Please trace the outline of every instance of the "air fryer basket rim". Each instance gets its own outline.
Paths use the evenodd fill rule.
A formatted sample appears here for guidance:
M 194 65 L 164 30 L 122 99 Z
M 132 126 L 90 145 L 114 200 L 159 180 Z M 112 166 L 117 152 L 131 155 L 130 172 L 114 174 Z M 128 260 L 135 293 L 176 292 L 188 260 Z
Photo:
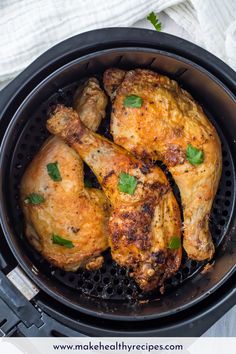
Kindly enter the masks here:
M 33 273 L 34 279 L 34 280 L 37 284 L 37 278 Z M 27 273 L 29 269 L 28 266 L 25 266 L 25 270 Z M 65 67 L 64 66 L 60 68 L 59 71 L 65 69 Z M 144 318 L 140 317 L 135 319 L 139 320 L 141 320 Z M 51 75 L 54 76 L 56 72 L 55 70 Z M 44 80 L 49 80 L 50 76 L 50 75 Z M 43 83 L 43 80 L 39 85 L 40 88 Z M 19 263 L 21 263 L 23 261 L 18 259 Z M 94 312 L 92 313 L 88 313 L 94 316 Z M 120 317 L 119 316 L 119 320 L 125 318 Z M 83 312 L 87 313 L 89 312 L 84 311 L 84 309 L 83 308 Z M 112 315 L 111 319 L 114 319 L 114 316 Z M 146 49 L 144 50 L 148 51 L 151 49 Z M 134 318 L 130 318 L 130 320 L 134 320 Z M 126 50 L 128 50 L 128 48 L 123 48 Z M 11 126 L 10 124 L 8 130 L 9 130 Z M 97 314 L 100 316 L 101 316 L 101 313 Z M 66 66 L 70 64 L 72 63 L 70 63 L 65 65 Z M 119 48 L 117 48 L 113 50 L 117 50 Z M 90 55 L 92 55 L 92 56 L 96 53 L 94 53 Z M 35 87 L 35 91 L 37 88 L 39 87 Z M 190 306 L 193 306 L 193 304 L 190 304 Z M 103 316 L 107 318 L 109 317 L 105 316 Z M 151 316 L 147 318 L 152 318 Z M 5 225 L 2 226 L 5 228 Z M 218 82 L 219 84 L 219 80 L 217 80 Z M 23 101 L 26 102 L 26 101 L 27 100 Z M 15 255 L 18 256 L 18 254 Z M 154 318 L 155 317 L 157 316 L 152 317 Z M 124 319 L 127 320 L 127 318 Z M 155 53 L 157 52 L 156 50 Z M 62 299 L 57 299 L 60 300 Z M 183 59 L 182 57 L 181 59 Z M 29 98 L 28 96 L 27 98 Z M 11 124 L 13 124 L 12 122 Z M 145 319 L 147 319 L 146 317 Z M 163 52 L 164 54 L 164 51 Z M 23 103 L 22 104 L 23 106 Z M 78 307 L 77 308 L 78 310 Z M 81 310 L 82 312 L 82 309 Z
M 24 104 L 27 104 L 27 102 L 34 93 L 37 92 L 38 89 L 44 85 L 44 83 L 46 84 L 48 80 L 49 80 L 55 76 L 56 72 L 55 72 L 52 74 L 46 79 L 39 84 L 32 92 L 22 104 L 20 108 L 18 109 L 20 110 Z M 57 73 L 63 71 L 66 69 L 64 68 L 66 67 L 70 64 L 66 64 L 65 67 L 63 67 L 59 70 L 58 69 Z M 9 129 L 10 131 L 11 129 L 11 125 L 10 123 L 8 130 L 6 132 L 6 137 Z M 20 256 L 19 255 L 19 254 L 14 252 L 16 257 Z M 18 259 L 21 264 L 22 264 L 22 259 Z M 13 245 L 11 244 L 12 247 L 12 251 L 14 251 L 14 249 Z M 35 282 L 38 283 L 37 278 L 33 280 L 37 281 Z M 92 56 L 96 55 L 96 53 L 93 53 Z M 28 267 L 24 269 L 27 271 L 28 269 Z M 189 306 L 192 306 L 194 304 L 189 304 Z M 12 123 L 13 125 L 14 120 L 13 118 Z M 3 139 L 3 143 L 4 143 L 5 139 Z M 16 116 L 18 112 L 17 110 L 16 114 Z M 41 285 L 40 287 L 42 288 L 42 285 L 40 284 Z M 127 51 L 127 48 L 126 49 Z M 91 55 L 90 56 L 91 58 Z
M 56 75 L 64 71 L 64 70 L 72 65 L 81 61 L 88 60 L 96 55 L 105 54 L 121 51 L 131 52 L 134 51 L 141 51 L 153 53 L 153 55 L 157 54 L 164 55 L 168 57 L 175 58 L 180 60 L 184 63 L 188 64 L 197 69 L 207 76 L 217 84 L 222 87 L 225 92 L 236 102 L 236 96 L 234 96 L 232 91 L 215 76 L 204 68 L 200 66 L 196 63 L 186 58 L 179 55 L 174 54 L 170 52 L 157 49 L 149 49 L 141 47 L 135 48 L 137 47 L 119 47 L 115 48 L 107 49 L 100 51 L 95 51 L 92 53 L 85 55 L 80 58 L 73 60 L 60 67 L 51 73 L 37 84 L 24 99 L 20 104 L 15 112 L 6 129 L 0 146 L 1 150 L 8 132 L 11 128 L 14 123 L 14 118 L 17 114 L 22 108 L 22 106 L 26 104 L 31 98 L 33 94 L 37 92 L 40 88 Z
M 107 28 L 93 30 L 82 33 L 69 38 L 55 45 L 42 54 L 37 58 L 4 89 L 1 91 L 0 112 L 0 120 L 13 100 L 24 90 L 30 92 L 31 86 L 40 82 L 43 77 L 48 74 L 48 68 L 52 66 L 59 67 L 63 61 L 69 61 L 77 57 L 91 52 L 95 50 L 129 46 L 133 46 L 166 50 L 180 55 L 198 64 L 206 69 L 217 77 L 233 91 L 235 91 L 236 79 L 236 72 L 220 59 L 211 53 L 195 44 L 179 37 L 166 33 L 146 29 L 125 27 L 111 27 Z

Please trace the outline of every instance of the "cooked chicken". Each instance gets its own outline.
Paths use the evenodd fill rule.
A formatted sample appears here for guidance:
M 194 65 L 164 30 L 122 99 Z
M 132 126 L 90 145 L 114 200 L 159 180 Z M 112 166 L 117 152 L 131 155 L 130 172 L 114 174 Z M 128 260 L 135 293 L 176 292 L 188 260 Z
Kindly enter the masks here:
M 21 182 L 21 201 L 26 223 L 26 235 L 30 243 L 51 263 L 66 270 L 75 270 L 81 266 L 90 269 L 97 269 L 103 264 L 102 252 L 108 248 L 108 232 L 109 204 L 103 192 L 93 188 L 85 188 L 84 181 L 83 162 L 79 156 L 61 140 L 56 137 L 51 137 L 45 143 L 26 170 Z M 83 115 L 83 122 L 95 130 L 105 113 L 105 108 L 107 100 L 96 79 L 91 79 L 84 85 L 80 95 L 75 98 L 75 105 L 79 112 L 87 112 L 89 115 Z M 90 113 L 91 105 L 95 111 Z M 93 95 L 95 99 L 93 104 Z
M 106 108 L 108 101 L 107 97 L 103 90 L 101 90 L 97 79 L 95 78 L 90 78 L 83 85 L 79 86 L 75 93 L 74 98 L 73 106 L 76 111 L 79 112 L 81 119 L 88 128 L 96 131 L 100 125 L 101 121 L 105 116 L 106 112 Z
M 65 140 L 82 158 L 88 164 L 95 174 L 112 206 L 112 214 L 109 222 L 110 230 L 110 244 L 113 258 L 118 264 L 132 269 L 132 274 L 142 290 L 147 291 L 163 284 L 164 280 L 174 274 L 179 267 L 181 260 L 181 246 L 180 215 L 178 206 L 164 173 L 157 167 L 152 167 L 140 161 L 123 149 L 110 141 L 96 134 L 84 126 L 76 112 L 71 109 L 62 106 L 58 106 L 51 118 L 47 122 L 47 127 L 50 132 Z
M 199 261 L 212 258 L 214 251 L 214 246 L 209 229 L 209 215 L 216 192 L 221 174 L 222 162 L 220 141 L 215 129 L 204 114 L 202 109 L 185 90 L 181 89 L 175 81 L 152 71 L 139 69 L 126 72 L 118 69 L 108 69 L 104 75 L 105 88 L 109 95 L 114 98 L 111 121 L 111 131 L 116 143 L 139 157 L 155 160 L 161 160 L 166 164 L 180 190 L 184 215 L 184 247 L 189 257 Z

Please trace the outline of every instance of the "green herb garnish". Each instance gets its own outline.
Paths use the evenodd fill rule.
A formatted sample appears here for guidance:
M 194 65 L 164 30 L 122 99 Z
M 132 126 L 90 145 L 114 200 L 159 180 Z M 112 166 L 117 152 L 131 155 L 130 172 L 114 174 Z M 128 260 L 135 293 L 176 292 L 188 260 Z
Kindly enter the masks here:
M 119 181 L 118 185 L 119 191 L 132 195 L 133 195 L 136 189 L 137 185 L 137 178 L 126 173 L 122 172 L 119 176 Z
M 69 249 L 74 247 L 74 243 L 73 245 L 72 241 L 68 240 L 63 238 L 58 235 L 54 234 L 52 234 L 52 240 L 53 244 L 55 244 L 63 246 L 67 248 L 69 248 Z
M 62 180 L 58 166 L 58 163 L 56 162 L 52 163 L 47 164 L 47 170 L 48 174 L 51 178 L 52 180 L 56 181 L 60 181 Z
M 204 160 L 204 153 L 203 151 L 198 149 L 194 147 L 190 144 L 188 144 L 186 151 L 186 156 L 188 161 L 193 165 L 197 165 L 201 164 Z
M 43 196 L 36 193 L 32 193 L 28 195 L 24 201 L 26 204 L 30 204 L 37 205 L 43 203 L 45 200 Z
M 181 244 L 181 238 L 176 236 L 175 236 L 171 238 L 169 242 L 168 247 L 169 249 L 174 250 L 180 248 Z
M 143 99 L 140 97 L 136 95 L 128 95 L 130 96 L 126 96 L 123 102 L 124 106 L 127 107 L 135 108 L 139 108 L 141 107 L 143 103 Z
M 149 20 L 156 30 L 156 31 L 160 32 L 162 28 L 162 24 L 161 23 L 158 19 L 157 15 L 152 11 L 147 17 L 147 20 Z
M 85 187 L 90 188 L 94 187 L 92 186 L 92 182 L 90 180 L 86 179 L 85 178 L 84 183 Z

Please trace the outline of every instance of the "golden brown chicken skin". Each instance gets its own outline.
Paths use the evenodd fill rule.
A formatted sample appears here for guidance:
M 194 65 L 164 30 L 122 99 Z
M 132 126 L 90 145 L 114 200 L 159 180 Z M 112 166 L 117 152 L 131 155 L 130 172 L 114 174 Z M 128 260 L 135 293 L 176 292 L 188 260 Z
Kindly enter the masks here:
M 80 157 L 60 139 L 56 137 L 50 137 L 44 144 L 27 169 L 22 179 L 20 188 L 21 196 L 21 202 L 25 218 L 26 236 L 31 244 L 51 263 L 68 271 L 73 271 L 80 267 L 85 267 L 90 270 L 99 268 L 103 262 L 102 252 L 108 248 L 108 233 L 109 203 L 102 191 L 84 186 L 84 178 L 83 163 Z M 83 117 L 84 123 L 93 129 L 97 127 L 105 113 L 107 99 L 104 93 L 100 88 L 96 79 L 90 79 L 83 87 L 79 97 L 78 92 L 74 102 L 78 110 L 89 113 Z M 50 176 L 48 170 L 48 166 L 58 169 L 56 175 Z M 90 114 L 90 106 L 93 99 L 90 95 L 95 96 L 99 104 L 92 103 L 94 111 Z
M 80 115 L 81 119 L 88 128 L 93 130 L 93 132 L 97 130 L 100 124 L 102 119 L 105 118 L 106 110 L 107 102 L 108 104 L 108 99 L 104 91 L 100 88 L 98 80 L 95 78 L 89 78 L 84 84 L 79 86 L 75 93 L 73 101 L 73 107 Z
M 207 118 L 202 109 L 185 90 L 181 89 L 175 81 L 152 71 L 138 69 L 125 72 L 119 69 L 108 69 L 104 74 L 104 83 L 106 91 L 113 99 L 113 106 L 111 120 L 111 131 L 115 142 L 137 156 L 148 159 L 164 161 L 180 190 L 184 214 L 184 247 L 189 257 L 199 261 L 212 258 L 214 251 L 214 246 L 209 229 L 209 216 L 220 178 L 222 166 L 221 145 L 216 130 Z M 138 108 L 126 107 L 124 103 L 125 97 L 132 95 L 141 97 L 142 105 Z
M 61 140 L 55 137 L 50 137 L 40 151 L 31 163 L 23 177 L 21 184 L 21 195 L 23 211 L 26 219 L 26 235 L 30 242 L 48 261 L 57 266 L 66 270 L 75 270 L 82 265 L 91 268 L 91 263 L 97 258 L 97 269 L 101 265 L 103 260 L 100 255 L 108 246 L 108 229 L 109 205 L 102 191 L 91 188 L 85 188 L 84 184 L 83 163 L 79 156 Z M 57 182 L 51 179 L 48 174 L 46 166 L 56 161 L 62 180 Z M 35 205 L 28 202 L 27 197 L 32 193 L 36 193 L 44 198 L 43 202 Z M 62 238 L 71 242 L 71 248 L 58 244 L 54 244 L 53 239 L 53 235 Z
M 58 106 L 51 118 L 47 122 L 47 127 L 49 131 L 66 141 L 92 169 L 96 176 L 112 206 L 112 212 L 109 223 L 110 231 L 110 236 L 109 240 L 113 259 L 120 265 L 132 269 L 131 273 L 142 290 L 147 291 L 151 290 L 158 286 L 163 284 L 164 280 L 172 275 L 178 270 L 181 260 L 181 246 L 180 215 L 178 206 L 165 175 L 158 167 L 152 167 L 137 159 L 125 150 L 106 139 L 96 134 L 84 126 L 76 112 L 71 109 L 62 106 Z M 174 237 L 178 242 L 177 248 L 171 249 L 170 244 Z M 124 190 L 128 184 L 132 190 Z

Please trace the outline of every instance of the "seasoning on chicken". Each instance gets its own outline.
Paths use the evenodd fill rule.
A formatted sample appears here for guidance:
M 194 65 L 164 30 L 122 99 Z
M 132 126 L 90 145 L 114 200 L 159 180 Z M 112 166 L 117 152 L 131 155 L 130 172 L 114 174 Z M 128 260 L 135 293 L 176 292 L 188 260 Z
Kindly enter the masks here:
M 221 145 L 216 130 L 207 118 L 202 109 L 193 99 L 190 94 L 185 91 L 174 81 L 153 71 L 138 69 L 126 72 L 117 68 L 107 70 L 104 74 L 104 88 L 113 100 L 111 123 L 111 131 L 115 143 L 123 147 L 138 157 L 154 160 L 161 160 L 166 164 L 180 190 L 184 216 L 184 236 L 183 245 L 189 257 L 199 261 L 212 258 L 214 251 L 214 246 L 209 229 L 209 216 L 220 178 L 222 167 Z M 137 109 L 137 102 L 141 103 Z
M 90 167 L 96 175 L 101 186 L 112 206 L 112 212 L 109 223 L 110 231 L 109 241 L 113 258 L 118 264 L 129 268 L 135 280 L 143 291 L 148 291 L 162 285 L 165 279 L 174 274 L 180 266 L 182 249 L 181 248 L 180 214 L 179 209 L 166 177 L 160 168 L 143 163 L 125 150 L 106 139 L 86 128 L 75 111 L 59 105 L 47 123 L 47 127 L 50 132 L 61 138 L 73 148 Z
M 80 267 L 85 267 L 90 270 L 99 268 L 103 262 L 102 252 L 108 248 L 108 235 L 109 203 L 102 191 L 94 188 L 86 188 L 84 184 L 84 178 L 83 163 L 80 157 L 60 139 L 56 137 L 50 137 L 44 144 L 27 169 L 22 179 L 20 188 L 21 196 L 21 202 L 25 218 L 25 234 L 31 244 L 51 263 L 68 271 L 73 271 Z M 82 113 L 84 124 L 95 130 L 105 115 L 107 100 L 106 96 L 99 86 L 97 80 L 92 78 L 87 81 L 76 95 L 74 102 L 76 109 Z

